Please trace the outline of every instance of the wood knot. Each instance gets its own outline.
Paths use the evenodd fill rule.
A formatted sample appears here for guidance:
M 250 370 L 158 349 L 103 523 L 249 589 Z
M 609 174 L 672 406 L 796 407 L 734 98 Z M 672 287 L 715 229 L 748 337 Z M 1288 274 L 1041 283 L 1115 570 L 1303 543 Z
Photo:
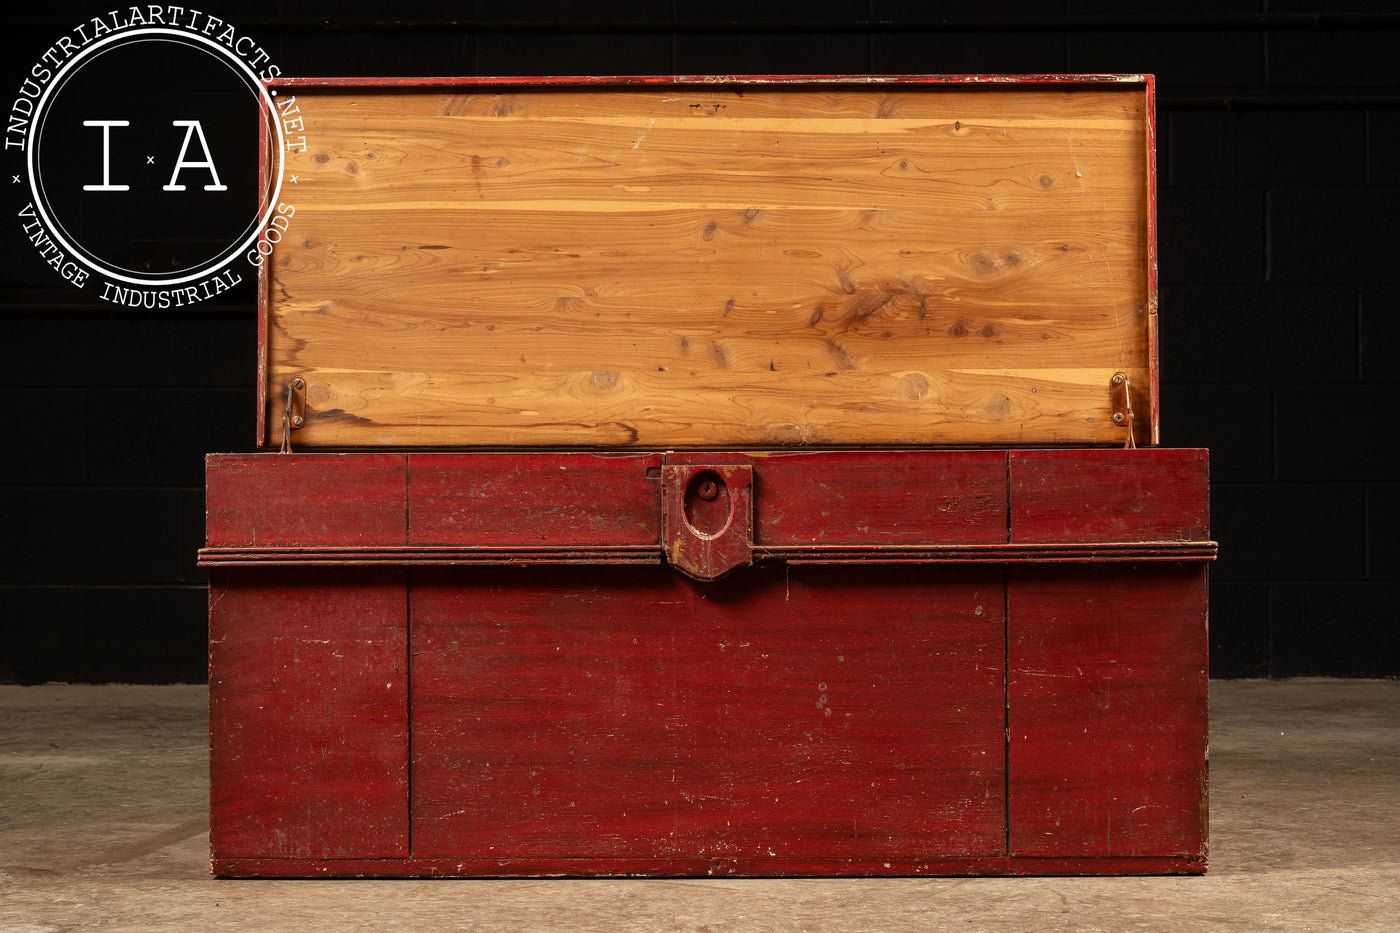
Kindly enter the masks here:
M 982 252 L 973 254 L 969 259 L 969 262 L 975 272 L 984 275 L 990 275 L 994 274 L 998 271 L 999 267 L 996 257 L 988 253 Z

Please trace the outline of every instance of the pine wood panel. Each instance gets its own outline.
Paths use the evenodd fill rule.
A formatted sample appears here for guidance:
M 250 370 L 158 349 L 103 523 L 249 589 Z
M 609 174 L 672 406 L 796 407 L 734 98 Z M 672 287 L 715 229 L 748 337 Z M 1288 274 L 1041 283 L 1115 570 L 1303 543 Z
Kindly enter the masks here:
M 686 580 L 663 568 L 572 568 L 543 571 L 417 571 L 412 585 L 413 854 L 511 859 L 773 859 L 1005 855 L 1004 646 L 1002 573 L 998 567 L 929 572 L 921 581 L 893 568 L 748 568 L 719 588 Z
M 296 212 L 273 256 L 266 295 L 269 398 L 295 374 L 308 378 L 308 424 L 293 436 L 297 446 L 594 446 L 1104 444 L 1123 442 L 1109 417 L 1108 380 L 1118 370 L 1145 387 L 1152 379 L 1148 100 L 1142 83 L 1053 86 L 882 85 L 833 87 L 289 88 L 305 121 L 306 151 L 288 156 L 284 197 Z M 268 411 L 268 436 L 280 437 L 280 410 Z M 1151 436 L 1144 405 L 1138 405 L 1140 440 Z
M 409 718 L 406 571 L 397 567 L 352 570 L 219 569 L 210 576 L 210 835 L 212 852 L 225 858 L 401 858 L 409 855 Z
M 1008 655 L 1007 702 L 1009 753 L 1008 800 L 1010 854 L 1019 857 L 1183 856 L 1204 860 L 1206 850 L 1208 671 L 1206 570 L 1198 563 L 1115 564 L 1009 568 L 1007 581 Z
M 800 554 L 804 548 L 867 547 L 872 549 L 956 543 L 970 545 L 1004 544 L 1007 540 L 1007 453 L 1002 451 L 945 451 L 932 454 L 922 451 L 780 451 L 752 454 L 699 451 L 668 453 L 666 464 L 716 465 L 749 464 L 755 481 L 753 543 L 756 550 L 791 549 L 787 554 Z
M 1057 450 L 1009 451 L 1010 540 L 1015 543 L 1208 541 L 1210 534 L 1209 507 L 1209 451 L 1202 449 L 1157 449 L 1092 451 Z
M 487 546 L 562 549 L 653 545 L 659 554 L 661 530 L 660 455 L 604 456 L 585 454 L 439 454 L 412 454 L 409 459 L 408 527 L 410 544 Z
M 229 548 L 394 546 L 407 543 L 406 504 L 406 457 L 402 454 L 317 453 L 292 456 L 253 456 L 233 454 L 211 454 L 206 457 L 206 544 L 209 549 Z

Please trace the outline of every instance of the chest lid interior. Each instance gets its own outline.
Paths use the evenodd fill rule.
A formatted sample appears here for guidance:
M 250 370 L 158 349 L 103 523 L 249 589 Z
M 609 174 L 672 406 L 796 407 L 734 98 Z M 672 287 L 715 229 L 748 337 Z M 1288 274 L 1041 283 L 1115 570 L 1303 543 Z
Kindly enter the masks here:
M 277 446 L 287 419 L 295 447 L 549 447 L 624 448 L 1124 445 L 1157 442 L 1156 317 L 1152 80 L 1144 76 L 1044 78 L 570 79 L 289 79 L 274 83 L 284 156 L 264 163 L 283 183 L 260 274 L 259 444 Z M 1115 374 L 1125 375 L 1135 417 L 1115 422 Z M 299 424 L 288 418 L 288 387 L 297 381 Z

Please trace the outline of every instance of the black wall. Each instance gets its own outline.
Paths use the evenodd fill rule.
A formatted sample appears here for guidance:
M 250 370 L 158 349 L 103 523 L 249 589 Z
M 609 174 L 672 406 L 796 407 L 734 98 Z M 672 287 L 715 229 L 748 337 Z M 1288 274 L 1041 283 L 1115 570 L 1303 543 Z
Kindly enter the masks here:
M 516 10 L 494 3 L 229 3 L 212 10 L 260 41 L 287 75 L 946 73 L 1152 72 L 1158 76 L 1163 443 L 1212 448 L 1214 531 L 1222 546 L 1212 584 L 1212 672 L 1217 676 L 1400 675 L 1400 474 L 1389 457 L 1400 351 L 1400 272 L 1395 225 L 1400 209 L 1400 15 L 1384 0 L 1230 0 L 1122 3 L 1109 0 L 1021 0 L 992 7 L 911 0 L 532 2 Z M 201 681 L 205 673 L 205 590 L 193 556 L 202 539 L 202 454 L 250 449 L 253 442 L 254 309 L 249 288 L 182 312 L 129 311 L 88 301 L 41 263 L 12 218 L 0 226 L 5 259 L 0 308 L 0 387 L 8 416 L 0 479 L 6 557 L 0 563 L 0 681 Z M 80 20 L 118 6 L 48 4 L 5 20 L 0 89 L 12 93 L 37 55 Z

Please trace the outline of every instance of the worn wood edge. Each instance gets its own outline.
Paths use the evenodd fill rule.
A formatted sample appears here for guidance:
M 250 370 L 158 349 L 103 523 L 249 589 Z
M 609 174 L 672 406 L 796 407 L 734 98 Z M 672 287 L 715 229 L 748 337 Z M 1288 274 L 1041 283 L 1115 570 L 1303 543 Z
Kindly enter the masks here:
M 1161 447 L 1133 450 L 1114 448 L 1118 452 L 1111 455 L 1123 460 L 1139 458 L 1194 460 L 1208 466 L 1210 449 L 1202 447 Z M 1013 461 L 1032 462 L 1039 460 L 1059 461 L 1072 460 L 1079 454 L 1089 451 L 1099 451 L 1103 449 L 1082 446 L 1064 447 L 1026 446 L 1022 445 L 1007 450 Z M 1095 453 L 1095 457 L 1101 457 L 1102 453 Z
M 283 455 L 271 443 L 263 444 L 259 450 L 244 454 L 218 453 L 205 456 L 234 457 L 274 456 L 303 457 L 323 455 L 398 454 L 413 456 L 454 454 L 471 455 L 572 455 L 583 454 L 617 458 L 675 453 L 688 456 L 731 455 L 760 458 L 775 456 L 833 453 L 1000 453 L 1034 451 L 1115 451 L 1124 449 L 1123 438 L 1102 443 L 1079 440 L 1068 446 L 1019 442 L 968 444 L 945 447 L 928 444 L 891 444 L 867 445 L 856 442 L 824 444 L 796 443 L 786 446 L 683 444 L 567 446 L 554 441 L 539 444 L 464 446 L 427 445 L 420 447 L 393 445 L 298 446 L 295 431 L 292 436 L 293 451 Z M 1160 448 L 1139 443 L 1138 450 L 1173 450 L 1182 448 Z
M 794 564 L 839 563 L 1082 563 L 1156 561 L 1213 561 L 1217 558 L 1218 544 L 1213 541 L 1165 541 L 1161 542 L 1130 542 L 955 545 L 851 546 L 819 548 L 772 548 L 755 551 L 755 558 L 777 558 Z
M 198 551 L 198 566 L 345 566 L 368 565 L 421 566 L 540 564 L 661 564 L 662 548 L 660 544 L 623 546 L 566 546 L 554 548 L 501 546 L 261 547 L 205 547 Z M 1117 542 L 1008 544 L 778 546 L 754 549 L 754 560 L 781 560 L 796 564 L 881 563 L 933 564 L 938 563 L 1067 563 L 1158 561 L 1215 561 L 1219 545 L 1213 541 L 1146 541 L 1142 542 Z
M 1148 313 L 1147 340 L 1147 362 L 1149 370 L 1149 434 L 1147 444 L 1154 447 L 1160 445 L 1160 400 L 1159 313 L 1160 305 L 1158 256 L 1157 185 L 1156 83 L 1154 75 L 1145 75 L 1144 79 L 1145 89 L 1145 105 L 1144 120 L 1147 134 L 1146 147 L 1147 164 L 1146 194 L 1148 201 L 1146 214 L 1147 234 L 1147 291 Z
M 851 858 L 558 858 L 544 859 L 411 857 L 398 859 L 343 859 L 211 858 L 211 873 L 223 878 L 351 878 L 426 877 L 453 878 L 632 877 L 899 877 L 1168 875 L 1203 874 L 1209 869 L 1206 855 L 1175 856 L 1026 858 L 1001 856 L 912 858 L 907 856 Z
M 270 308 L 269 293 L 271 278 L 268 267 L 269 263 L 265 261 L 258 265 L 256 281 L 256 319 L 257 333 L 255 366 L 257 377 L 255 400 L 257 416 L 257 431 L 254 449 L 264 449 L 267 444 L 267 387 L 269 372 L 269 349 L 267 335 Z M 259 120 L 259 154 L 258 177 L 259 191 L 265 191 L 271 168 L 269 122 L 271 114 Z
M 408 446 L 303 447 L 286 454 L 266 449 L 248 452 L 206 452 L 206 462 L 254 462 L 261 458 L 351 457 L 373 455 L 401 455 L 409 457 L 442 456 L 518 456 L 583 455 L 614 459 L 655 455 L 676 454 L 701 464 L 726 465 L 722 459 L 693 459 L 733 457 L 763 458 L 829 454 L 925 453 L 937 456 L 957 454 L 1113 452 L 1125 449 L 1120 439 L 1102 443 L 1076 443 L 1068 446 L 1014 442 L 943 447 L 920 444 L 890 444 L 866 445 L 854 442 L 841 444 L 769 446 L 759 445 L 727 445 L 569 446 L 560 444 L 507 446 L 496 444 L 476 447 L 432 446 Z M 1142 455 L 1147 452 L 1194 451 L 1209 453 L 1207 448 L 1153 447 L 1140 446 L 1133 455 Z
M 770 85 L 785 86 L 915 84 L 963 86 L 1034 84 L 1065 84 L 1118 85 L 1149 84 L 1155 76 L 1141 73 L 1088 73 L 1082 74 L 1019 73 L 982 75 L 918 74 L 852 75 L 632 75 L 606 76 L 524 76 L 320 77 L 282 76 L 263 83 L 270 89 L 319 88 L 374 88 L 484 87 L 499 86 L 516 88 L 535 87 L 645 86 L 691 85 L 698 86 L 733 85 Z
M 465 547 L 443 546 L 366 547 L 202 548 L 198 553 L 198 566 L 340 566 L 381 565 L 398 566 L 548 564 L 657 564 L 661 562 L 660 545 L 626 546 L 570 546 L 555 548 L 517 547 Z

